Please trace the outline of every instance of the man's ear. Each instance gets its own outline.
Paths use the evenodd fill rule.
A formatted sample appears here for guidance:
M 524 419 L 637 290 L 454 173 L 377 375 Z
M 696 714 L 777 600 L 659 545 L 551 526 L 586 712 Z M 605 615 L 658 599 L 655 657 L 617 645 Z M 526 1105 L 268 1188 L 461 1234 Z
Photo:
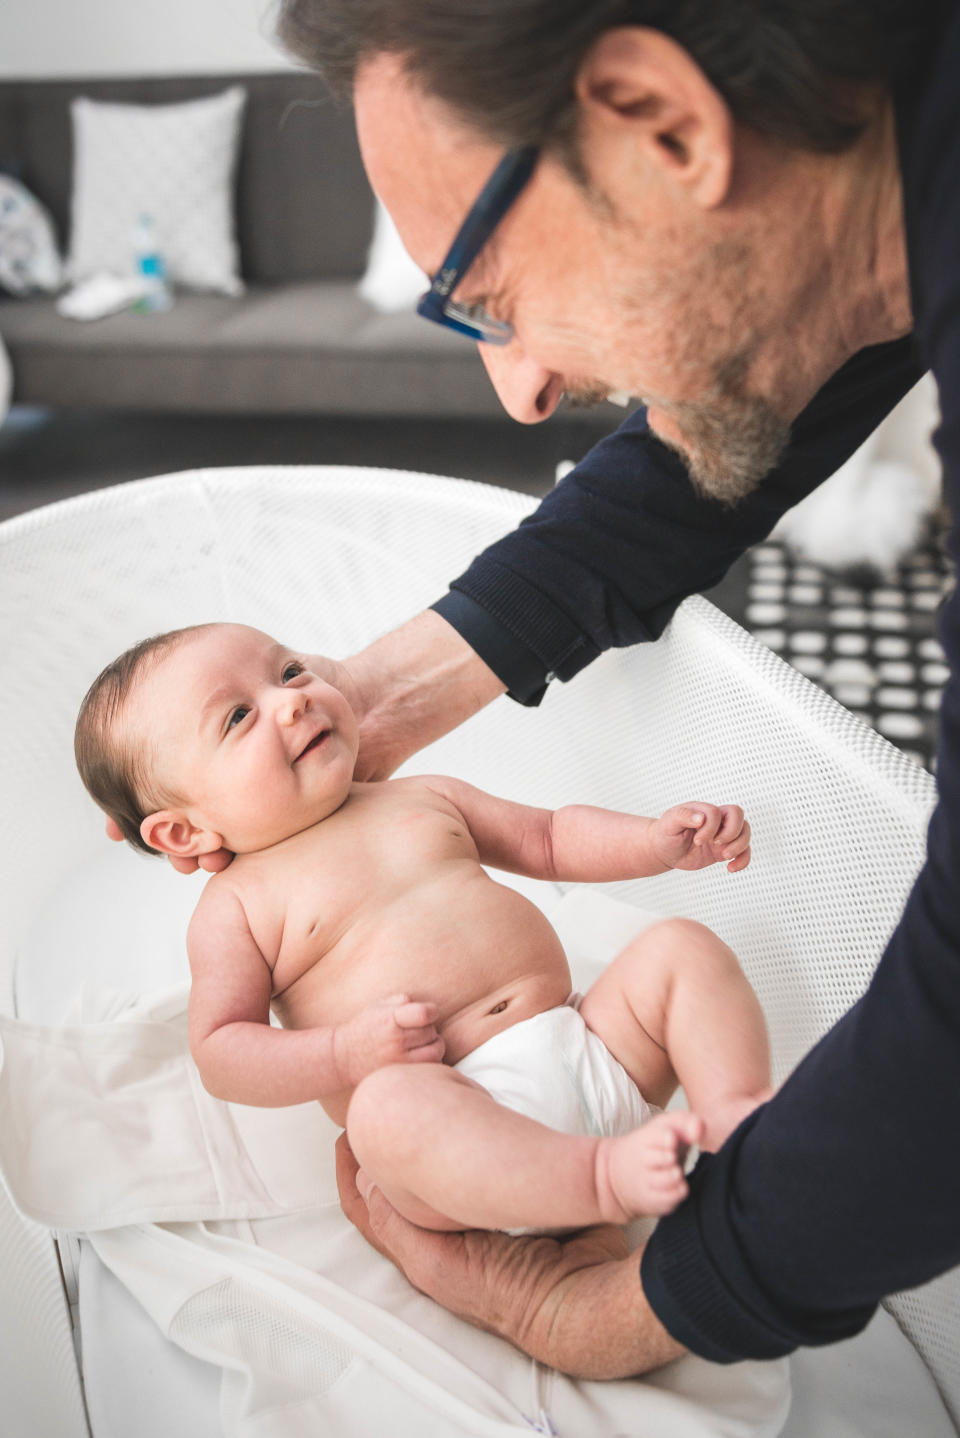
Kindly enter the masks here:
M 193 857 L 214 852 L 223 847 L 222 836 L 210 830 L 194 826 L 182 810 L 162 810 L 143 818 L 140 827 L 141 838 L 152 848 L 175 857 Z
M 730 190 L 733 162 L 734 124 L 728 105 L 687 51 L 664 33 L 637 25 L 606 30 L 588 51 L 578 72 L 575 88 L 580 109 L 582 154 L 588 174 L 605 188 L 593 159 L 602 159 L 604 145 L 627 143 L 637 154 L 659 167 L 671 179 L 683 187 L 703 210 L 720 206 Z

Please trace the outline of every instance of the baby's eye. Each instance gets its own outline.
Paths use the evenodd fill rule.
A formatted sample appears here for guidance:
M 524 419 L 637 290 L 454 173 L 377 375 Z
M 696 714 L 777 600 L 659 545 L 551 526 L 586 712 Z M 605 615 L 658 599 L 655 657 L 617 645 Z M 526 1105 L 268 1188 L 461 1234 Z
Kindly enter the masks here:
M 241 722 L 247 715 L 250 711 L 249 706 L 244 706 L 240 705 L 231 714 L 228 721 L 227 726 L 228 731 Z
M 291 661 L 283 667 L 281 678 L 283 683 L 288 683 L 294 678 L 305 672 L 305 666 L 299 661 Z

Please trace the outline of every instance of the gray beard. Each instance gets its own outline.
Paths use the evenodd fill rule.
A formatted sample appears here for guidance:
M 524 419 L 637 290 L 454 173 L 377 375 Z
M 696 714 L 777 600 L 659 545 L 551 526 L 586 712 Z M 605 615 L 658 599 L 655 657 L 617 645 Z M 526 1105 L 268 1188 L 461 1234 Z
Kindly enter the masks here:
M 681 433 L 681 441 L 662 440 L 684 460 L 694 487 L 701 494 L 732 506 L 747 497 L 776 466 L 790 441 L 790 426 L 764 398 L 742 392 L 741 381 L 748 367 L 748 355 L 742 352 L 728 360 L 719 371 L 707 399 L 696 402 L 657 403 L 657 407 L 674 419 Z

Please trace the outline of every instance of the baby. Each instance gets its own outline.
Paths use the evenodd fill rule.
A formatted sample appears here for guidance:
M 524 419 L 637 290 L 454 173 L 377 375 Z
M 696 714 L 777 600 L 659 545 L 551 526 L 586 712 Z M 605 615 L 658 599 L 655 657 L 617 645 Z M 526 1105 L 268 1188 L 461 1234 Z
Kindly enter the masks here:
M 576 805 L 551 812 L 497 799 L 457 779 L 432 776 L 354 783 L 359 723 L 344 694 L 313 672 L 309 660 L 245 625 L 209 624 L 146 640 L 105 669 L 84 700 L 77 723 L 76 758 L 89 793 L 137 847 L 184 858 L 229 848 L 237 857 L 206 884 L 189 927 L 191 1050 L 206 1088 L 221 1099 L 267 1107 L 318 1100 L 347 1134 L 363 1168 L 408 1219 L 431 1228 L 564 1229 L 669 1212 L 687 1192 L 682 1163 L 689 1144 L 716 1146 L 769 1091 L 767 1039 L 759 1005 L 732 952 L 706 927 L 677 918 L 656 923 L 629 944 L 581 999 L 573 994 L 567 960 L 554 930 L 535 904 L 489 877 L 481 865 L 552 880 L 609 881 L 725 862 L 732 873 L 749 864 L 749 826 L 737 807 L 685 803 L 654 819 Z M 692 1111 L 655 1112 L 682 1083 Z

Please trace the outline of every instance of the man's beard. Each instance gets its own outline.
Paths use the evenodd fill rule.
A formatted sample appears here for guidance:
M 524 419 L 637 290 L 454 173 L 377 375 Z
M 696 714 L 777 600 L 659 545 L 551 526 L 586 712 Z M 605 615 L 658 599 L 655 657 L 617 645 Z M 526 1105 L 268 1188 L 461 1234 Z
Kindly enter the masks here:
M 745 498 L 776 467 L 790 439 L 790 427 L 766 399 L 745 392 L 742 385 L 749 363 L 749 353 L 742 351 L 719 364 L 715 378 L 705 398 L 697 401 L 672 401 L 648 398 L 646 402 L 673 420 L 681 434 L 675 440 L 655 432 L 659 440 L 682 458 L 693 485 L 701 494 L 732 506 Z M 605 401 L 611 387 L 597 380 L 573 382 L 564 393 L 569 408 L 590 408 Z
M 749 495 L 776 466 L 790 441 L 790 426 L 765 398 L 745 392 L 741 384 L 748 365 L 748 356 L 742 352 L 721 364 L 707 396 L 701 401 L 656 402 L 656 407 L 673 419 L 680 433 L 676 440 L 660 436 L 662 442 L 682 456 L 694 487 L 703 495 L 733 506 Z

